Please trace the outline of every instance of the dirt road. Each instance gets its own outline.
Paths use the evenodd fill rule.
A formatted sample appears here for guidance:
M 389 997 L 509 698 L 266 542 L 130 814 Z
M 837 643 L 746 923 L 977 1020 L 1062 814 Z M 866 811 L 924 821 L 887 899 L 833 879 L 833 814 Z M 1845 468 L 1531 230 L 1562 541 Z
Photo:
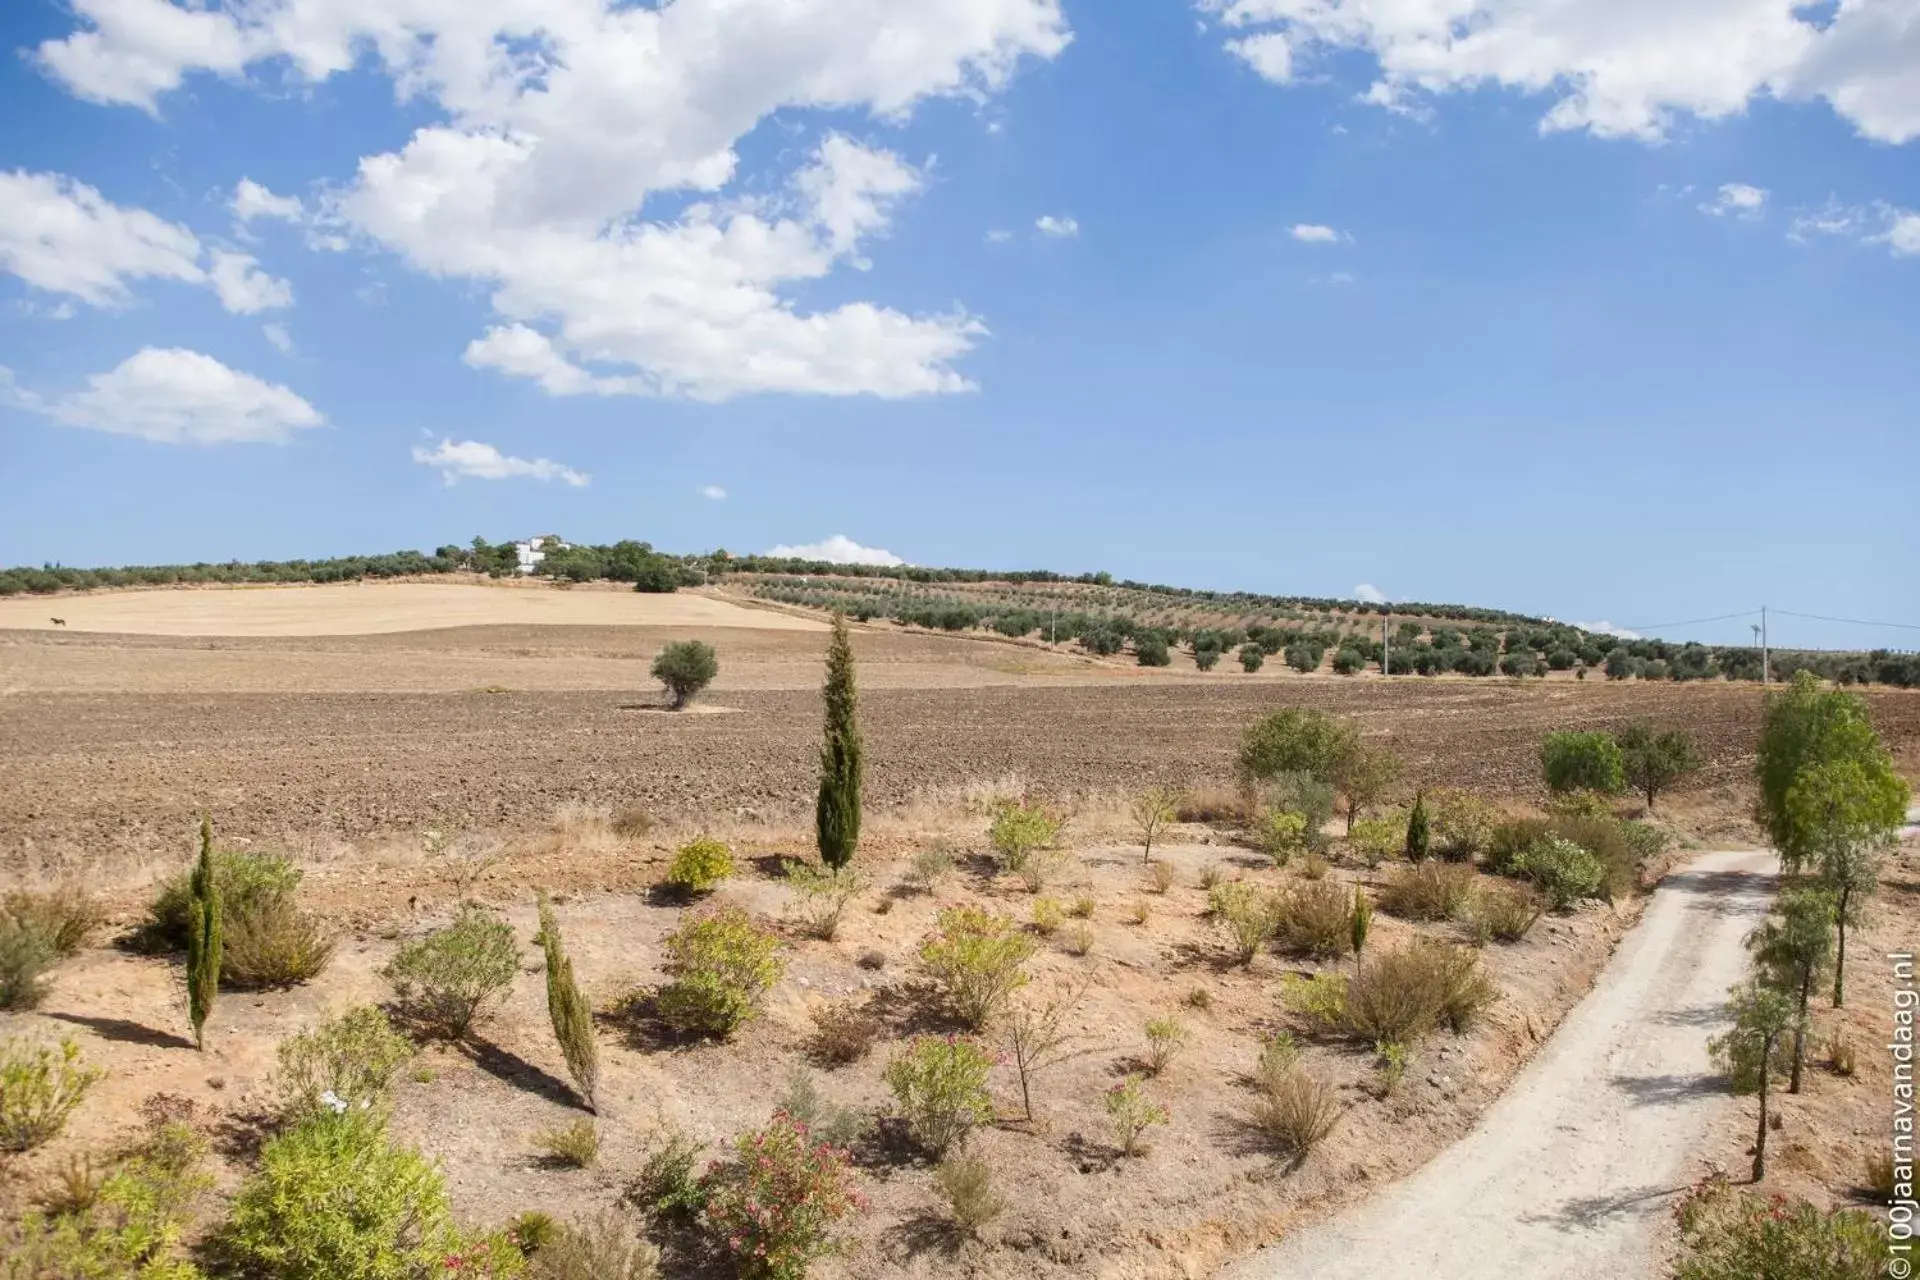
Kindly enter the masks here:
M 1747 971 L 1742 938 L 1763 913 L 1775 884 L 1771 853 L 1706 854 L 1665 881 L 1595 987 L 1474 1131 L 1410 1177 L 1340 1216 L 1293 1236 L 1223 1272 L 1223 1280 L 1374 1280 L 1385 1275 L 1416 1275 L 1428 1280 L 1475 1280 L 1496 1275 L 1545 1280 L 1600 1275 L 1639 1280 L 1657 1275 L 1663 1223 L 1691 1176 L 1700 1133 L 1726 1095 L 1709 1070 L 1706 1043 L 1717 1027 L 1724 993 Z

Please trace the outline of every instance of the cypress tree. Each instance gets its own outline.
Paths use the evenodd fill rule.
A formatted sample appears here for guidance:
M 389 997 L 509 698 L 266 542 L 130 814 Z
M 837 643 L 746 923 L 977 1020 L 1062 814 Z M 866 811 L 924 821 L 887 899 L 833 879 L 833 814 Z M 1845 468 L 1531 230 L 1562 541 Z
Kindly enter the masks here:
M 856 718 L 856 694 L 852 651 L 844 617 L 836 613 L 827 660 L 827 674 L 823 692 L 825 718 L 816 819 L 817 846 L 823 863 L 837 873 L 852 860 L 858 844 L 861 814 L 862 745 Z
M 565 953 L 558 925 L 547 898 L 542 893 L 539 903 L 540 934 L 546 962 L 546 985 L 551 1022 L 570 1073 L 588 1110 L 597 1114 L 598 1052 L 590 1005 L 574 980 L 570 959 Z
M 187 970 L 189 1013 L 196 1048 L 204 1050 L 204 1025 L 212 1010 L 219 982 L 222 959 L 222 927 L 220 893 L 216 873 L 210 819 L 203 814 L 199 859 L 190 879 L 192 914 L 188 943 Z
M 1405 851 L 1409 860 L 1416 863 L 1424 861 L 1430 853 L 1430 833 L 1428 816 L 1424 806 L 1424 793 L 1417 793 L 1414 805 L 1410 815 L 1406 836 Z

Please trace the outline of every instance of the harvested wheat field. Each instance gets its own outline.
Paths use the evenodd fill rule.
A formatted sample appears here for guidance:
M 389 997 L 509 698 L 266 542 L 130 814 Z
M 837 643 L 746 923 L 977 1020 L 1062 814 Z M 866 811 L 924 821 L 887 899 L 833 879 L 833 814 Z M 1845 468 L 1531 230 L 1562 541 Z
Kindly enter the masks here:
M 782 1104 L 845 1140 L 863 1211 L 846 1218 L 816 1277 L 1196 1277 L 1358 1200 L 1464 1134 L 1588 988 L 1642 908 L 1636 885 L 1492 932 L 1493 904 L 1515 905 L 1513 881 L 1436 861 L 1447 904 L 1416 910 L 1407 866 L 1330 826 L 1324 855 L 1259 853 L 1231 775 L 1241 730 L 1263 714 L 1294 705 L 1335 712 L 1405 760 L 1404 786 L 1471 788 L 1504 814 L 1537 812 L 1538 743 L 1548 730 L 1652 719 L 1691 731 L 1706 767 L 1660 809 L 1670 851 L 1638 865 L 1649 884 L 1681 847 L 1742 847 L 1758 694 L 1746 687 L 1154 671 L 1028 644 L 868 627 L 853 629 L 867 761 L 866 822 L 851 895 L 830 929 L 786 863 L 810 857 L 821 726 L 822 623 L 705 594 L 392 585 L 138 593 L 30 602 L 67 628 L 0 631 L 0 887 L 94 890 L 107 918 L 58 968 L 37 1012 L 5 1015 L 10 1029 L 69 1035 L 106 1074 L 57 1138 L 0 1166 L 0 1201 L 16 1212 L 77 1158 L 129 1140 L 144 1110 L 184 1118 L 212 1141 L 217 1200 L 240 1186 L 277 1124 L 276 1043 L 356 1005 L 396 999 L 383 967 L 474 902 L 508 922 L 515 952 L 504 987 L 462 1037 L 426 1038 L 392 1085 L 393 1133 L 439 1163 L 460 1222 L 503 1229 L 530 1208 L 565 1220 L 619 1205 L 643 1217 L 671 1275 L 732 1275 L 699 1225 L 652 1202 L 668 1151 L 703 1169 Z M 301 877 L 296 900 L 332 947 L 310 977 L 220 995 L 202 1055 L 187 1040 L 178 955 L 132 948 L 158 879 L 187 867 L 203 812 L 226 850 L 284 855 Z M 936 1178 L 937 1159 L 886 1073 L 913 1048 L 974 1030 L 922 950 L 975 908 L 1019 954 L 1025 1008 L 1065 1001 L 1053 1063 L 1031 1081 L 1029 1116 L 1001 1009 L 980 1030 L 987 1090 L 964 1149 L 986 1164 L 1000 1210 L 963 1223 Z M 671 1022 L 670 937 L 731 907 L 777 945 L 778 969 L 753 1016 L 726 1038 L 693 1036 Z M 1356 892 L 1381 906 L 1364 957 L 1450 957 L 1458 1009 L 1390 1044 L 1315 1014 L 1314 994 L 1357 980 L 1348 920 Z M 597 1025 L 600 1115 L 584 1111 L 548 1022 L 534 902 L 549 893 Z M 667 712 L 647 668 L 664 643 L 694 637 L 714 645 L 721 672 L 691 712 Z M 1024 792 L 1066 825 L 1021 869 L 988 840 L 991 813 Z M 677 850 L 703 835 L 727 844 L 732 871 L 704 894 L 666 884 Z M 1145 858 L 1127 801 L 1151 782 L 1186 789 L 1182 810 Z M 1920 745 L 1920 696 L 1870 692 L 1880 730 L 1898 750 Z M 1322 1123 L 1303 1146 L 1273 1110 L 1284 1083 Z M 599 1144 L 585 1168 L 554 1154 L 551 1137 L 584 1120 Z M 1236 910 L 1260 923 L 1251 948 L 1234 945 Z M 1116 1119 L 1127 1107 L 1145 1129 L 1134 1142 Z

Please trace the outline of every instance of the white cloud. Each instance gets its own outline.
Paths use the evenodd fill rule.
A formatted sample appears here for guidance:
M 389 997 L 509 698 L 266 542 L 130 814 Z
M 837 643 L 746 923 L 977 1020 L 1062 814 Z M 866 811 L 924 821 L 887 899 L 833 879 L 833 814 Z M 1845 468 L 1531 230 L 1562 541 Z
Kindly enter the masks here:
M 1340 232 L 1328 226 L 1317 224 L 1303 224 L 1295 224 L 1289 232 L 1295 240 L 1307 243 L 1336 243 L 1344 238 Z
M 1387 596 L 1376 587 L 1368 583 L 1361 583 L 1354 586 L 1351 593 L 1353 598 L 1364 603 L 1377 604 L 1387 603 Z
M 525 325 L 494 326 L 467 346 L 462 359 L 471 366 L 534 379 L 550 394 L 560 396 L 587 394 L 613 395 L 645 389 L 633 379 L 600 377 L 571 363 L 556 348 L 550 337 Z
M 1718 217 L 1730 214 L 1746 219 L 1756 219 L 1763 213 L 1769 196 L 1767 190 L 1742 183 L 1728 183 L 1720 186 L 1714 199 L 1699 206 L 1701 212 Z
M 962 309 L 914 316 L 865 300 L 805 309 L 791 297 L 796 286 L 863 263 L 862 246 L 885 231 L 897 203 L 921 188 L 920 174 L 887 152 L 832 134 L 784 181 L 742 172 L 736 145 L 770 115 L 788 108 L 899 120 L 929 97 L 982 100 L 1002 88 L 1025 58 L 1053 59 L 1071 39 L 1057 0 L 678 0 L 668 5 L 599 0 L 288 0 L 190 12 L 164 0 L 74 0 L 84 29 L 39 47 L 40 63 L 81 96 L 154 108 L 163 94 L 197 71 L 236 78 L 256 65 L 312 82 L 370 64 L 388 72 L 401 95 L 438 110 L 399 150 L 367 156 L 314 216 L 330 231 L 393 252 L 416 270 L 489 288 L 499 327 L 519 326 L 547 340 L 548 360 L 522 338 L 515 349 L 548 388 L 682 395 L 711 400 L 762 391 L 916 397 L 971 389 L 955 366 L 986 330 Z M 666 219 L 652 213 L 653 198 L 696 198 Z M 502 354 L 490 335 L 477 355 Z
M 1879 201 L 1863 206 L 1848 206 L 1831 201 L 1817 210 L 1805 211 L 1795 217 L 1787 234 L 1789 239 L 1803 243 L 1817 236 L 1842 237 L 1870 245 L 1885 245 L 1895 257 L 1920 256 L 1920 214 Z
M 244 177 L 238 181 L 229 205 L 237 221 L 246 225 L 257 218 L 269 218 L 298 223 L 304 219 L 304 206 L 298 197 L 277 195 L 265 186 Z
M 1013 232 L 1005 229 L 988 229 L 985 237 L 988 243 L 1005 243 L 1013 238 Z
M 779 545 L 765 553 L 772 557 L 879 566 L 898 566 L 908 562 L 886 550 L 862 546 L 844 535 L 837 534 L 816 543 L 797 545 Z
M 260 269 L 256 260 L 250 254 L 221 250 L 212 252 L 209 276 L 223 307 L 234 314 L 254 314 L 260 311 L 288 307 L 293 301 L 291 286 L 287 281 L 275 278 Z
M 292 354 L 294 345 L 286 326 L 280 323 L 274 322 L 262 325 L 262 331 L 268 342 L 283 354 Z
M 12 398 L 16 404 L 70 426 L 132 436 L 172 444 L 285 443 L 294 431 L 322 426 L 326 420 L 313 406 L 283 385 L 269 383 L 230 368 L 210 356 L 183 348 L 144 348 L 108 372 L 90 376 L 83 391 L 51 396 L 17 390 Z
M 1335 271 L 1323 277 L 1317 277 L 1311 282 L 1334 287 L 1349 286 L 1356 283 L 1357 278 L 1353 273 L 1344 271 Z
M 451 486 L 463 478 L 490 480 L 529 478 L 545 482 L 558 479 L 576 488 L 590 483 L 589 475 L 546 458 L 524 459 L 502 454 L 495 446 L 477 441 L 459 441 L 443 438 L 439 445 L 431 449 L 415 446 L 411 452 L 415 463 L 439 469 L 446 485 Z
M 717 501 L 726 499 L 728 494 L 726 489 L 718 485 L 705 485 L 699 491 L 700 495 L 708 500 Z
M 1575 622 L 1570 625 L 1580 630 L 1595 634 L 1604 634 L 1627 640 L 1635 640 L 1643 638 L 1639 633 L 1615 625 L 1608 621 L 1602 620 L 1590 622 Z
M 1055 238 L 1071 238 L 1077 236 L 1080 228 L 1076 219 L 1070 216 L 1043 215 L 1036 220 L 1035 226 L 1044 235 Z
M 1920 213 L 1896 211 L 1891 214 L 1890 224 L 1884 233 L 1874 238 L 1876 242 L 1887 244 L 1895 256 L 1911 256 L 1920 255 Z
M 0 265 L 37 289 L 67 295 L 98 307 L 120 308 L 134 301 L 130 281 L 160 279 L 213 287 L 224 309 L 240 315 L 292 305 L 291 285 L 264 272 L 250 254 L 225 250 L 206 251 L 192 231 L 143 209 L 115 205 L 94 188 L 60 173 L 0 172 Z
M 192 232 L 142 209 L 122 207 L 105 199 L 96 189 L 57 173 L 0 172 L 0 265 L 37 289 L 68 295 L 98 307 L 124 307 L 132 302 L 129 280 L 166 279 L 198 284 L 207 279 L 198 262 L 202 246 Z
M 1697 0 L 1626 3 L 1614 0 L 1198 0 L 1232 31 L 1226 48 L 1276 84 L 1300 80 L 1302 63 L 1353 50 L 1372 56 L 1378 76 L 1362 99 L 1387 108 L 1418 112 L 1425 97 L 1492 86 L 1552 99 L 1538 126 L 1543 132 L 1586 128 L 1600 135 L 1658 139 L 1683 115 L 1712 120 L 1740 113 L 1758 95 L 1791 100 L 1824 99 L 1866 137 L 1899 144 L 1920 135 L 1920 11 L 1913 0 L 1841 0 L 1834 9 L 1797 0 Z

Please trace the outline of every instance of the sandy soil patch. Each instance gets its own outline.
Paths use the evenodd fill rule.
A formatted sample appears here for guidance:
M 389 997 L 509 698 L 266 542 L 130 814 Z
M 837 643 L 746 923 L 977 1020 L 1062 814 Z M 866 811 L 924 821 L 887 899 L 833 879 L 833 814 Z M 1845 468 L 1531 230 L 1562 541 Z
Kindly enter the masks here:
M 0 629 L 57 630 L 169 636 L 334 636 L 378 634 L 470 625 L 503 624 L 723 627 L 804 631 L 825 630 L 821 622 L 774 610 L 749 608 L 703 593 L 650 594 L 586 587 L 562 590 L 543 584 L 371 583 L 136 591 L 0 601 Z

